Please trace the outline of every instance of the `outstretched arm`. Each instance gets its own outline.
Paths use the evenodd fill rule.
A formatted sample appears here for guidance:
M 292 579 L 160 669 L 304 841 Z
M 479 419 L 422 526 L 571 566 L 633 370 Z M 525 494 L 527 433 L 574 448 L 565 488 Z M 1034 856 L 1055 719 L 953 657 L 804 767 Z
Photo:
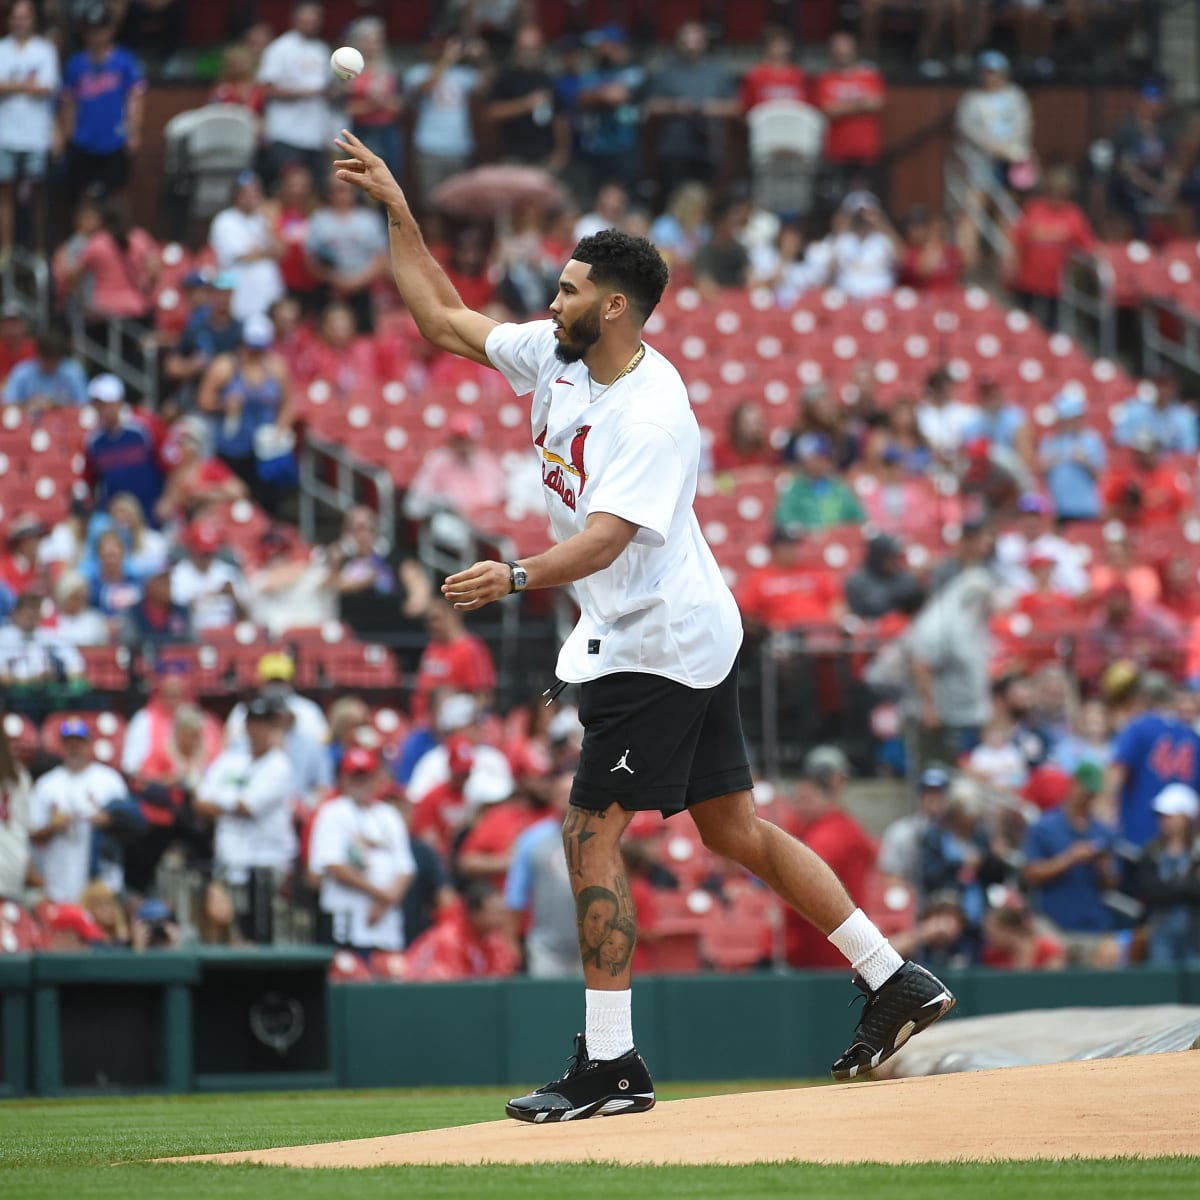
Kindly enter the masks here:
M 467 307 L 442 269 L 430 253 L 399 185 L 384 162 L 353 135 L 345 130 L 335 144 L 350 157 L 333 163 L 338 178 L 355 185 L 386 208 L 392 269 L 399 293 L 414 318 L 423 337 L 439 348 L 490 367 L 485 350 L 486 338 L 497 322 Z

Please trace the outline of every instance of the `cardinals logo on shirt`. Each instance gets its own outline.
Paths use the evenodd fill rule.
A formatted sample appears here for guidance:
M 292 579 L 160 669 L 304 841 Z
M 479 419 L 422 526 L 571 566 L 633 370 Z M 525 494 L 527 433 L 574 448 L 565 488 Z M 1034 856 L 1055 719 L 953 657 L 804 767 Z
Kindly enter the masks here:
M 558 495 L 564 504 L 574 512 L 576 508 L 576 496 L 582 494 L 588 478 L 584 457 L 585 445 L 591 426 L 585 425 L 577 428 L 569 447 L 569 462 L 545 447 L 546 431 L 545 427 L 535 440 L 535 445 L 540 449 L 543 460 L 542 470 L 543 484 Z M 576 486 L 572 487 L 571 475 L 578 481 Z

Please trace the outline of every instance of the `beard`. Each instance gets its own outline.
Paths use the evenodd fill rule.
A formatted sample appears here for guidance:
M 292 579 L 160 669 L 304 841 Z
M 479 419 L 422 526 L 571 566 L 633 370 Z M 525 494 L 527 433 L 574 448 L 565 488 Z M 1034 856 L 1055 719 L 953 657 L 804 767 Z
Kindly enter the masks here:
M 563 338 L 556 343 L 555 355 L 562 362 L 568 364 L 580 361 L 591 347 L 599 341 L 601 335 L 600 318 L 600 305 L 598 302 L 591 310 L 581 316 L 570 326 L 563 325 Z

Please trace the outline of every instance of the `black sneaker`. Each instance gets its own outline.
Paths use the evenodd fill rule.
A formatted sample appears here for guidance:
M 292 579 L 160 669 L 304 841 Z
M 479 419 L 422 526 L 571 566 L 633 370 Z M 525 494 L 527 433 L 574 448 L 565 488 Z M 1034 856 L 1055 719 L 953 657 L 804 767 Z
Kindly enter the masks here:
M 575 1054 L 571 1064 L 562 1077 L 526 1095 L 509 1101 L 505 1111 L 509 1117 L 527 1122 L 544 1123 L 648 1111 L 655 1106 L 654 1086 L 646 1065 L 636 1050 L 631 1050 L 613 1061 L 593 1060 L 588 1057 L 584 1034 L 577 1034 L 575 1041 Z
M 865 994 L 866 1002 L 850 1046 L 834 1063 L 831 1070 L 834 1079 L 847 1080 L 873 1070 L 899 1050 L 911 1037 L 927 1028 L 952 1009 L 957 1001 L 941 981 L 925 969 L 907 960 L 877 991 L 872 991 L 857 973 L 852 982 Z

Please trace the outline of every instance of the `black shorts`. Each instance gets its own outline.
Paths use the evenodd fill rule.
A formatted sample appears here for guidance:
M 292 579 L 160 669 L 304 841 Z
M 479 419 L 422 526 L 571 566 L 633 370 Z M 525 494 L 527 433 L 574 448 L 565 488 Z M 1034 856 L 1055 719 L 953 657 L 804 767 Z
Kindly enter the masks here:
M 573 806 L 601 812 L 615 802 L 626 811 L 660 810 L 665 817 L 712 798 L 753 787 L 741 724 L 738 697 L 738 670 L 736 662 L 724 680 L 713 688 L 696 689 L 661 676 L 638 672 L 620 672 L 582 683 L 578 714 L 585 731 L 570 800 Z

